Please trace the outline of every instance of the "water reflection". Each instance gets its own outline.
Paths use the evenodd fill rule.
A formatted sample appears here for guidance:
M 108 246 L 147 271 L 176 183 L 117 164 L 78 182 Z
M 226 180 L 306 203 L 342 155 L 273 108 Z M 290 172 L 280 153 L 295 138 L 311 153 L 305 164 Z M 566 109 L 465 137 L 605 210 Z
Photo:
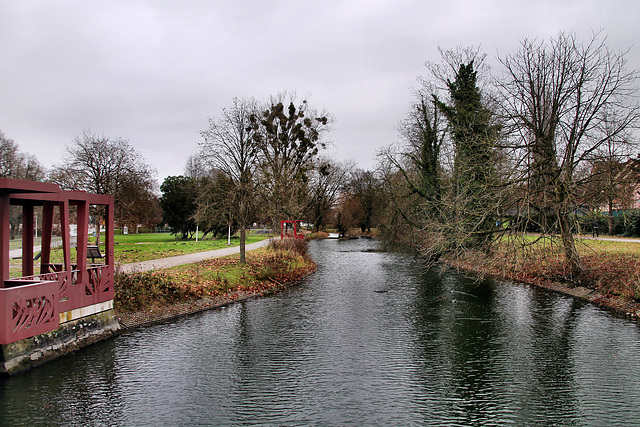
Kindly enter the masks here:
M 362 239 L 353 241 L 332 240 L 312 243 L 311 251 L 321 269 L 301 285 L 271 297 L 259 299 L 158 326 L 134 331 L 0 382 L 0 425 L 219 425 L 223 424 L 318 425 L 437 425 L 554 424 L 575 425 L 634 424 L 640 417 L 640 338 L 637 324 L 572 299 L 523 286 L 476 282 L 454 274 L 425 273 L 418 259 L 406 255 L 376 252 L 376 241 Z M 385 294 L 373 292 L 380 289 L 389 289 Z
M 122 418 L 117 409 L 120 396 L 116 379 L 117 372 L 114 368 L 114 358 L 115 341 L 100 343 L 44 365 L 44 369 L 34 369 L 9 379 L 0 379 L 0 425 L 89 425 L 106 416 L 116 425 Z

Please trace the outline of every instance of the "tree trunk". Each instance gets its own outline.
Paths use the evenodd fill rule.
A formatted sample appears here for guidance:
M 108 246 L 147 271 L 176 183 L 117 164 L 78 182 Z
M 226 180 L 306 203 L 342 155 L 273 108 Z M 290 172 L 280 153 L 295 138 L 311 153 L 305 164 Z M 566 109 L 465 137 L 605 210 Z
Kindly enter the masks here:
M 611 197 L 609 197 L 608 204 L 608 231 L 609 235 L 613 235 L 613 217 L 612 213 L 613 209 L 613 201 Z
M 572 233 L 570 220 L 568 215 L 566 214 L 560 216 L 559 220 L 561 229 L 561 237 L 566 261 L 569 266 L 571 280 L 574 281 L 579 280 L 583 270 L 576 247 L 574 238 Z
M 240 263 L 245 264 L 246 262 L 246 247 L 245 249 L 246 243 L 245 245 L 246 237 L 246 232 L 244 227 L 243 226 L 240 230 Z
M 100 218 L 96 213 L 95 226 L 94 224 L 96 236 L 95 243 L 96 246 L 99 246 L 100 242 L 100 225 L 101 221 L 98 219 Z

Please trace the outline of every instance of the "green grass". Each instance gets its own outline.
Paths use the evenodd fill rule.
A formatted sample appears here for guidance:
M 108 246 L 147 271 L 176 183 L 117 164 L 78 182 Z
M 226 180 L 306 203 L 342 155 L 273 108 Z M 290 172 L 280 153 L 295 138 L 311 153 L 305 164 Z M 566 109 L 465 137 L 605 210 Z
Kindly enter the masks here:
M 167 233 L 163 234 L 155 234 L 137 235 L 119 236 L 114 247 L 114 251 L 116 262 L 124 264 L 200 252 L 213 250 L 227 247 L 227 238 L 219 239 L 211 239 L 195 241 L 195 239 L 191 240 L 178 240 L 173 236 L 167 239 Z M 246 243 L 248 244 L 260 241 L 268 237 L 263 234 L 247 234 Z M 231 242 L 231 246 L 239 246 L 239 236 L 232 236 Z
M 599 252 L 607 252 L 611 254 L 630 255 L 640 256 L 640 243 L 632 241 L 627 242 L 623 242 L 600 240 L 593 240 L 585 239 L 580 242 L 585 245 L 588 250 Z
M 247 264 L 239 264 L 239 255 L 234 255 L 206 260 L 196 263 L 178 266 L 169 269 L 135 273 L 120 273 L 116 275 L 115 298 L 116 309 L 120 312 L 134 311 L 154 307 L 154 313 L 162 307 L 205 297 L 213 297 L 227 294 L 231 292 L 242 292 L 255 293 L 266 291 L 282 284 L 290 283 L 300 279 L 315 269 L 315 263 L 306 255 L 306 248 L 297 243 L 294 248 L 273 245 L 247 253 Z
M 122 244 L 132 244 L 144 242 L 151 242 L 155 243 L 172 242 L 178 240 L 176 236 L 172 234 L 168 233 L 149 233 L 147 234 L 141 234 L 115 235 L 114 238 L 115 242 Z M 201 238 L 202 233 L 200 233 Z
M 195 239 L 185 240 L 180 240 L 174 235 L 167 233 L 118 235 L 114 237 L 114 254 L 116 263 L 124 264 L 138 262 L 218 249 L 227 247 L 227 238 L 217 239 L 200 239 L 197 243 Z M 11 277 L 21 276 L 21 259 L 13 259 L 11 263 Z M 52 249 L 51 258 L 51 263 L 62 263 L 63 259 L 62 248 Z M 263 240 L 270 236 L 263 234 L 253 234 L 247 233 L 246 242 L 248 244 Z M 231 236 L 231 246 L 239 246 L 239 236 Z M 76 261 L 76 251 L 72 247 L 71 254 L 72 263 Z M 104 254 L 104 242 L 102 242 L 101 250 Z M 103 241 L 104 236 L 100 236 Z M 38 262 L 36 261 L 36 271 Z M 89 244 L 93 243 L 90 239 Z

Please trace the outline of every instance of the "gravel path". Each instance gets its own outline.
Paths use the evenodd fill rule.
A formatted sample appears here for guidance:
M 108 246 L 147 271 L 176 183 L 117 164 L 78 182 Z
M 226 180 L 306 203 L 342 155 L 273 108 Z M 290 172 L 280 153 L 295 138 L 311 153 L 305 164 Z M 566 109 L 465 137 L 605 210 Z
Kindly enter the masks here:
M 200 252 L 165 258 L 120 265 L 117 270 L 124 273 L 141 272 L 174 267 L 180 265 L 193 263 L 212 258 L 215 258 L 239 253 L 240 249 L 239 246 L 235 246 L 204 252 Z M 246 245 L 246 250 L 248 251 L 268 246 L 270 239 L 265 239 L 258 242 Z

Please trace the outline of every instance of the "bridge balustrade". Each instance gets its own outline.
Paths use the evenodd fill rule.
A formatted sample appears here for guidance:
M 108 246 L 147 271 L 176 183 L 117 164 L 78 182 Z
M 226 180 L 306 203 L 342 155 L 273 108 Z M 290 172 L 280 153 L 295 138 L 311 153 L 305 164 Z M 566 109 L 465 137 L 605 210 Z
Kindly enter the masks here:
M 98 306 L 92 310 L 103 310 L 100 304 L 112 301 L 114 296 L 113 217 L 113 197 L 61 190 L 58 185 L 0 178 L 0 302 L 0 345 L 8 344 L 57 329 L 62 319 L 73 319 L 72 315 L 63 314 Z M 105 206 L 105 264 L 88 264 L 85 255 L 88 237 L 89 204 Z M 9 207 L 13 205 L 23 205 L 22 243 L 22 277 L 9 278 Z M 33 239 L 34 229 L 34 206 L 43 206 L 42 237 L 42 250 L 40 258 L 40 274 L 34 274 Z M 55 206 L 58 208 L 62 232 L 63 263 L 50 263 L 50 254 Z M 78 233 L 76 262 L 72 264 L 70 255 L 69 208 L 76 205 Z

